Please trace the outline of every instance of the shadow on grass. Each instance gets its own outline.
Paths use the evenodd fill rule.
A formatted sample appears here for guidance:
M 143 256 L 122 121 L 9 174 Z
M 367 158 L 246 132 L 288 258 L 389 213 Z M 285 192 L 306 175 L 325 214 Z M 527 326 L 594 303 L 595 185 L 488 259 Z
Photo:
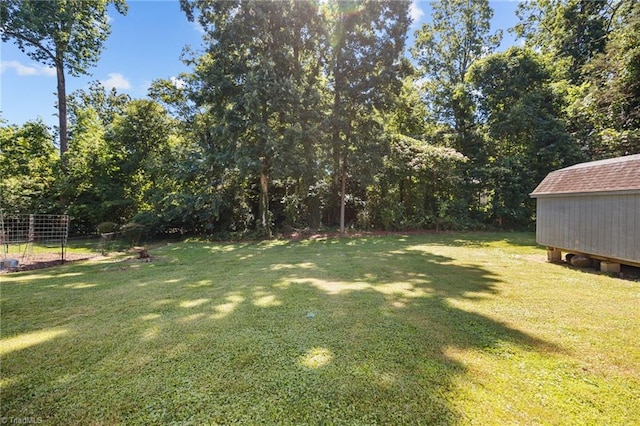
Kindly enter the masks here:
M 458 265 L 454 259 L 417 249 L 413 239 L 366 238 L 228 245 L 189 244 L 169 246 L 162 252 L 165 261 L 124 270 L 96 267 L 79 280 L 52 287 L 44 279 L 10 289 L 1 317 L 15 338 L 26 340 L 3 354 L 2 416 L 20 417 L 33 416 L 58 423 L 181 423 L 390 424 L 452 424 L 464 418 L 453 402 L 453 384 L 469 368 L 455 354 L 467 351 L 499 353 L 513 347 L 555 352 L 558 348 L 485 316 L 456 307 L 456 302 L 495 296 L 498 277 L 477 265 Z M 30 335 L 44 329 L 36 338 Z

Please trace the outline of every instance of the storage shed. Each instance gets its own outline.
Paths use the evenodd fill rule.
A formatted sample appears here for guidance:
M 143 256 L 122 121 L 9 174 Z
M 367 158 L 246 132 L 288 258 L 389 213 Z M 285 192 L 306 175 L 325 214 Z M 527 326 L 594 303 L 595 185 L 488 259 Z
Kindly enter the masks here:
M 548 260 L 553 261 L 561 261 L 562 252 L 585 255 L 592 258 L 601 260 L 601 270 L 614 272 L 619 271 L 621 263 L 640 267 L 640 154 L 579 164 L 549 173 L 531 194 L 537 201 L 537 214 L 536 239 L 538 243 L 547 246 Z

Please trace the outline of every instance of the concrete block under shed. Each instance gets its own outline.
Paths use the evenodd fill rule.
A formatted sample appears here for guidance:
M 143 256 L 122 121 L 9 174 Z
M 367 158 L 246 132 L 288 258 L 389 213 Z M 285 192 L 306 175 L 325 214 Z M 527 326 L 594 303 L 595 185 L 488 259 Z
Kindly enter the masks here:
M 600 270 L 601 272 L 620 273 L 621 269 L 621 264 L 619 263 L 602 261 L 600 264 Z
M 553 248 L 547 248 L 547 258 L 549 262 L 556 263 L 561 263 L 562 261 L 562 255 L 561 250 Z

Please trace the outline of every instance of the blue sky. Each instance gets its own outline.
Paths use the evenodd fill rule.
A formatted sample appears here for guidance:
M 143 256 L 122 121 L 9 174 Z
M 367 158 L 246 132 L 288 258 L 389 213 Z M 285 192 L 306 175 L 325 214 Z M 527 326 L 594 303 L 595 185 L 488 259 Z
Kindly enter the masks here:
M 89 70 L 90 76 L 74 77 L 67 75 L 67 94 L 86 87 L 90 81 L 100 80 L 106 88 L 116 87 L 119 92 L 126 93 L 135 98 L 145 97 L 150 83 L 157 78 L 169 79 L 189 70 L 180 60 L 181 51 L 187 44 L 196 49 L 200 47 L 202 32 L 194 23 L 188 22 L 177 1 L 168 0 L 160 1 L 130 0 L 128 13 L 125 17 L 114 11 L 110 12 L 112 32 L 105 45 L 97 66 Z M 41 117 L 48 125 L 53 126 L 57 123 L 55 104 L 56 79 L 53 71 L 32 60 L 11 43 L 2 42 L 0 53 L 1 64 L 0 97 L 0 107 L 2 118 L 10 124 L 19 124 Z M 491 1 L 494 11 L 492 29 L 502 28 L 504 33 L 501 51 L 515 43 L 512 36 L 506 31 L 518 21 L 514 12 L 518 3 L 514 1 Z M 430 17 L 429 1 L 416 1 L 411 9 L 415 19 L 411 33 Z

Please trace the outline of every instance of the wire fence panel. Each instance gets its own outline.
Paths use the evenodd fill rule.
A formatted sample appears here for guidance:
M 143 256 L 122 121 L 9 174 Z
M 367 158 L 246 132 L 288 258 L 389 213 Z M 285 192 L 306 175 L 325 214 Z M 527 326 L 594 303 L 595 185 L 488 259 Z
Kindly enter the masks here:
M 3 262 L 9 259 L 17 260 L 22 264 L 43 261 L 60 261 L 64 263 L 68 238 L 70 217 L 66 215 L 17 214 L 7 215 L 0 213 L 0 242 Z

